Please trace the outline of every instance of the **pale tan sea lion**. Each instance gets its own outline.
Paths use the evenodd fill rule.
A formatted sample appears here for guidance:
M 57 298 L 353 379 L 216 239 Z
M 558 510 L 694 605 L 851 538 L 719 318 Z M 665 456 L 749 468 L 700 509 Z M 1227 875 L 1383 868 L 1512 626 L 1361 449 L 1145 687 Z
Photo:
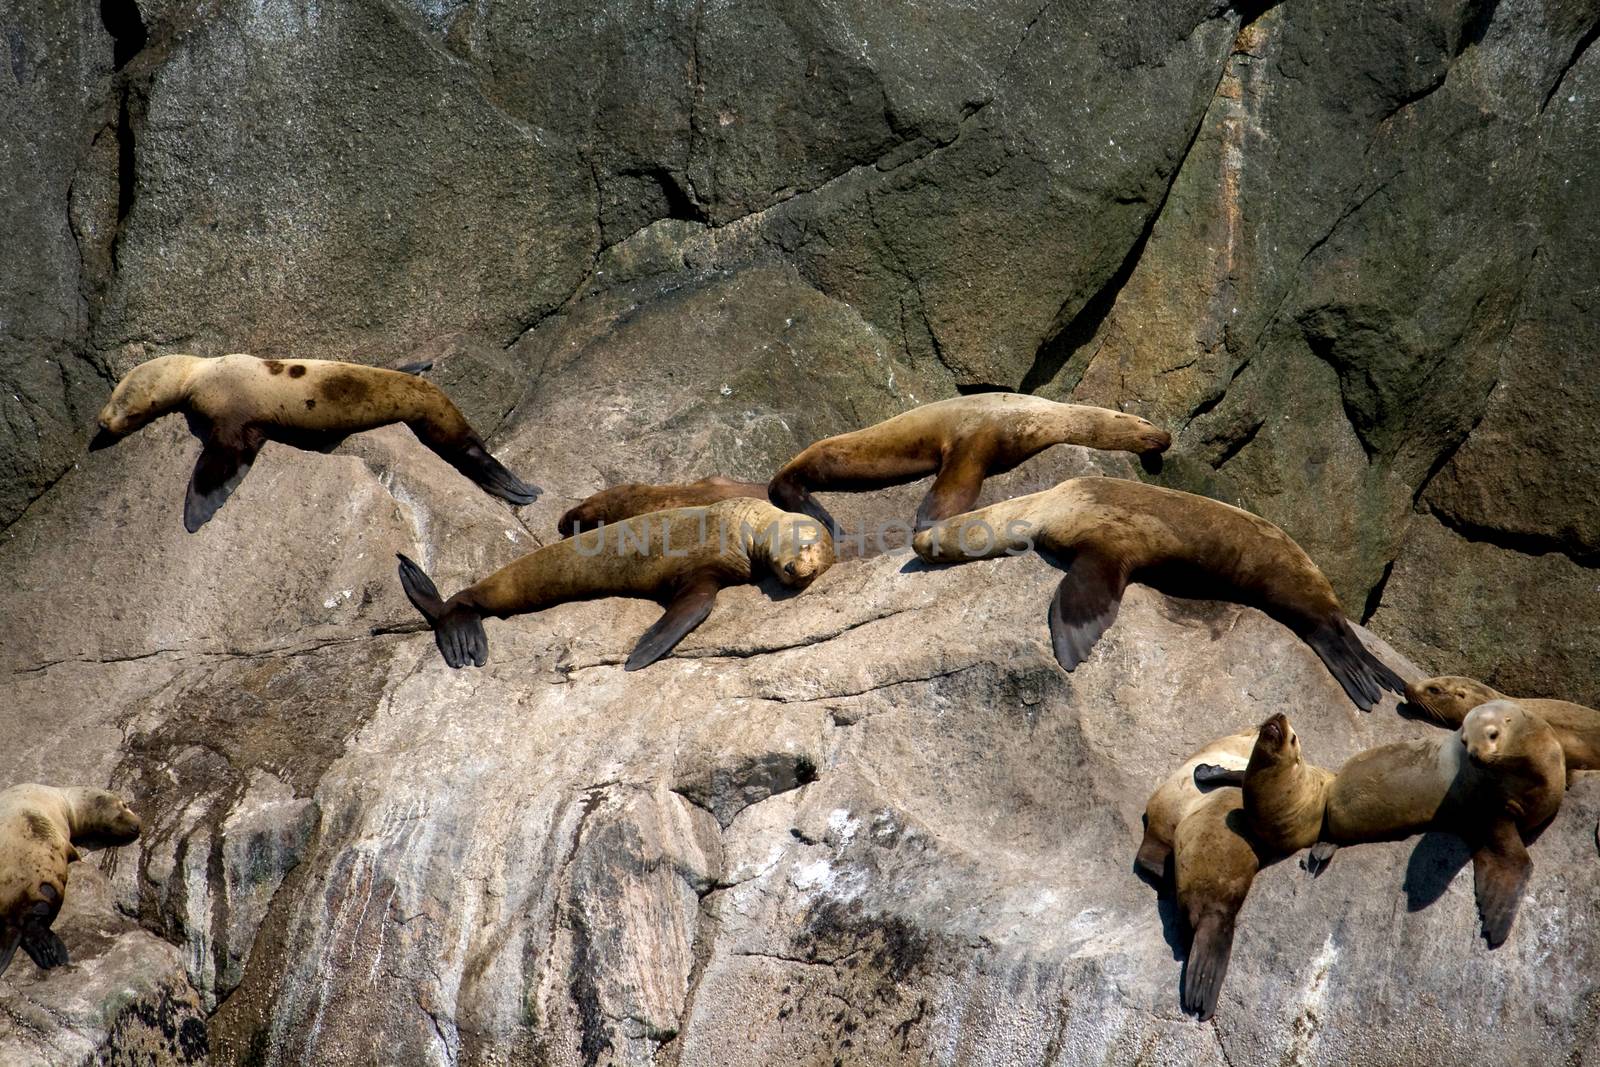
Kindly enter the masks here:
M 1473 707 L 1456 732 L 1434 740 L 1411 741 L 1381 746 L 1356 755 L 1338 771 L 1328 789 L 1323 841 L 1333 846 L 1401 838 L 1433 828 L 1460 835 L 1472 851 L 1476 892 L 1483 933 L 1491 948 L 1501 944 L 1509 933 L 1532 865 L 1523 838 L 1545 825 L 1558 812 L 1567 780 L 1561 744 L 1549 726 L 1513 701 L 1498 700 Z
M 1133 578 L 1175 594 L 1226 599 L 1257 607 L 1289 627 L 1317 653 L 1357 706 L 1369 711 L 1385 688 L 1400 694 L 1404 681 L 1363 646 L 1344 614 L 1330 583 L 1309 557 L 1282 529 L 1251 513 L 1205 497 L 1128 480 L 1094 477 L 1067 480 L 1048 490 L 994 504 L 919 532 L 912 541 L 917 555 L 928 562 L 949 563 L 1019 554 L 1034 548 L 1068 567 L 1048 611 L 1055 656 L 1066 671 L 1076 668 L 1115 619 L 1126 583 Z
M 84 787 L 58 788 L 28 783 L 0 791 L 0 974 L 6 970 L 19 944 L 39 967 L 47 969 L 69 963 L 66 947 L 51 928 L 65 898 L 69 864 L 80 858 L 76 845 L 91 847 L 125 845 L 139 838 L 140 820 L 120 797 L 104 790 Z
M 915 520 L 918 528 L 970 509 L 977 499 L 987 476 L 1007 472 L 1049 446 L 1068 443 L 1103 449 L 1157 454 L 1170 447 L 1171 435 L 1140 417 L 1097 407 L 1060 403 L 1026 394 L 989 392 L 925 404 L 870 427 L 827 438 L 810 445 L 781 468 L 768 486 L 772 502 L 788 511 L 808 514 L 822 522 L 837 536 L 839 527 L 812 494 L 816 490 L 862 491 L 901 485 L 938 473 L 919 509 Z
M 318 360 L 264 360 L 243 353 L 210 358 L 174 354 L 155 358 L 136 367 L 120 381 L 99 417 L 100 429 L 88 446 L 93 450 L 108 447 L 164 414 L 181 411 L 203 446 L 187 493 L 184 513 L 185 529 L 194 533 L 214 515 L 248 472 L 263 443 L 270 440 L 312 451 L 329 452 L 348 435 L 403 421 L 424 444 L 483 489 L 517 506 L 531 503 L 541 491 L 521 481 L 494 458 L 458 410 L 437 386 L 405 371 Z
M 407 596 L 428 621 L 447 664 L 455 668 L 487 662 L 487 640 L 481 620 L 537 611 L 567 602 L 613 596 L 654 599 L 667 604 L 666 614 L 639 639 L 624 668 L 635 671 L 662 657 L 708 616 L 720 588 L 759 580 L 759 571 L 770 571 L 787 587 L 803 589 L 834 563 L 834 550 L 828 532 L 808 516 L 784 513 L 763 500 L 735 498 L 701 508 L 687 508 L 647 513 L 540 548 L 444 600 L 426 574 L 412 561 L 401 555 L 400 577 Z
M 603 525 L 612 525 L 641 514 L 684 507 L 702 507 L 728 499 L 740 498 L 767 499 L 766 483 L 741 482 L 718 475 L 712 475 L 691 483 L 658 485 L 639 483 L 628 483 L 610 487 L 594 493 L 563 514 L 556 525 L 563 538 Z

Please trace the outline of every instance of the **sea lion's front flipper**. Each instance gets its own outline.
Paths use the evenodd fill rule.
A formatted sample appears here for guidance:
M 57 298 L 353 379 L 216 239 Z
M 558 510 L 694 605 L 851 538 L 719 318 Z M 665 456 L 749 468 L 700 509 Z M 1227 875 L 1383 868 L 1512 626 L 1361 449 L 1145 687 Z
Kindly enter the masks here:
M 415 376 L 419 376 L 432 369 L 434 361 L 430 359 L 405 363 L 392 368 L 399 372 Z
M 1091 550 L 1082 550 L 1075 555 L 1052 600 L 1049 611 L 1049 623 L 1056 657 L 1064 670 L 1071 671 L 1086 658 L 1101 635 L 1115 620 L 1126 583 L 1126 577 L 1121 565 L 1107 555 Z
M 971 510 L 980 495 L 988 467 L 987 457 L 976 450 L 964 449 L 946 458 L 930 489 L 919 506 L 914 527 L 919 531 L 948 518 Z
M 532 504 L 542 492 L 539 487 L 525 482 L 498 461 L 475 435 L 464 441 L 446 442 L 433 436 L 419 433 L 419 438 L 438 455 L 487 492 L 517 506 Z
M 44 927 L 31 927 L 23 932 L 20 944 L 32 961 L 41 969 L 49 969 L 70 964 L 70 957 L 66 945 L 54 931 Z
M 1240 768 L 1229 768 L 1214 764 L 1200 763 L 1193 770 L 1193 780 L 1196 786 L 1244 786 L 1245 769 Z
M 4 974 L 9 965 L 22 938 L 22 932 L 20 928 L 6 924 L 0 924 L 0 975 Z
M 470 662 L 481 668 L 486 662 L 488 644 L 481 617 L 477 612 L 461 606 L 446 610 L 445 603 L 433 582 L 420 566 L 402 554 L 396 554 L 399 561 L 399 575 L 403 590 L 412 604 L 424 617 L 434 632 L 437 646 L 449 667 L 460 669 Z
M 668 653 L 709 615 L 721 586 L 713 577 L 707 575 L 693 578 L 679 589 L 663 615 L 640 639 L 625 663 L 625 671 L 635 671 L 647 666 Z
M 1473 852 L 1475 892 L 1482 925 L 1482 932 L 1490 948 L 1498 947 L 1508 936 L 1516 915 L 1522 894 L 1531 872 L 1531 859 L 1514 823 L 1502 817 L 1490 826 L 1486 837 Z
M 195 467 L 185 500 L 184 519 L 186 531 L 194 533 L 208 521 L 225 502 L 248 472 L 264 440 L 259 432 L 250 427 L 230 427 L 212 424 L 202 436 L 203 447 Z
M 1303 867 L 1314 877 L 1319 876 L 1327 867 L 1339 847 L 1333 842 L 1323 841 L 1318 841 L 1312 845 L 1303 861 Z

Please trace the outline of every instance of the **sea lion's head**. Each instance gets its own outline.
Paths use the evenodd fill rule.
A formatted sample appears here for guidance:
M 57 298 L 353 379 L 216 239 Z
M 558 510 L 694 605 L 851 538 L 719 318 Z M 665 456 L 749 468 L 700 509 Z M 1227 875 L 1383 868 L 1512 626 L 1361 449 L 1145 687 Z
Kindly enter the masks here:
M 1520 738 L 1530 729 L 1530 716 L 1520 705 L 1508 700 L 1496 700 L 1475 706 L 1464 718 L 1459 733 L 1461 741 L 1473 763 L 1482 766 L 1490 766 L 1521 755 L 1526 747 Z
M 1107 442 L 1096 447 L 1108 450 L 1122 450 L 1140 454 L 1157 454 L 1165 452 L 1171 446 L 1172 438 L 1169 432 L 1142 418 L 1128 413 L 1118 412 L 1111 414 L 1107 428 Z
M 1301 762 L 1300 743 L 1286 716 L 1278 712 L 1261 724 L 1250 760 L 1250 771 L 1265 766 L 1293 765 Z
M 835 552 L 832 538 L 826 527 L 811 517 L 795 513 L 786 513 L 777 521 L 770 551 L 770 564 L 780 581 L 788 587 L 802 590 L 835 563 Z
M 66 790 L 72 810 L 73 842 L 97 847 L 126 845 L 138 839 L 142 828 L 142 821 L 118 794 L 96 788 L 80 787 Z
M 99 429 L 89 445 L 90 451 L 108 447 L 157 418 L 176 409 L 183 399 L 184 388 L 197 357 L 183 355 L 169 355 L 155 358 L 137 366 L 119 382 L 98 417 Z
M 1452 727 L 1459 726 L 1471 710 L 1477 706 L 1500 698 L 1500 694 L 1482 683 L 1470 678 L 1459 676 L 1438 676 L 1406 684 L 1405 695 L 1409 704 L 1422 711 L 1428 719 L 1441 726 Z

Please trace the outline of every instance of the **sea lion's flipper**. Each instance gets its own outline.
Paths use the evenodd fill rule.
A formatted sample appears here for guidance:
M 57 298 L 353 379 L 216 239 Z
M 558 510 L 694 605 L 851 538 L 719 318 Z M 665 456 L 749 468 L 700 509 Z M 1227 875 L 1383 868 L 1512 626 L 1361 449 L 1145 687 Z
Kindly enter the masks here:
M 1489 827 L 1487 837 L 1472 854 L 1476 898 L 1482 924 L 1482 932 L 1490 948 L 1498 947 L 1508 936 L 1516 915 L 1522 894 L 1531 872 L 1531 860 L 1514 823 L 1504 817 Z
M 1166 881 L 1167 865 L 1173 851 L 1171 844 L 1154 835 L 1147 826 L 1140 846 L 1135 859 L 1135 865 L 1159 885 Z
M 433 360 L 422 360 L 402 364 L 393 368 L 399 372 L 415 376 L 419 376 L 430 370 L 433 366 Z
M 1364 647 L 1343 615 L 1337 616 L 1309 630 L 1304 636 L 1307 643 L 1319 656 L 1353 702 L 1364 711 L 1370 711 L 1380 698 L 1382 688 L 1403 695 L 1404 683 L 1396 673 Z
M 1327 867 L 1339 847 L 1336 843 L 1325 841 L 1318 841 L 1312 845 L 1303 861 L 1303 867 L 1314 877 L 1319 876 Z
M 829 512 L 817 501 L 808 488 L 794 474 L 780 473 L 768 484 L 768 501 L 787 512 L 806 514 L 825 526 L 833 537 L 839 537 L 840 528 Z
M 1195 927 L 1183 974 L 1181 1004 L 1184 1011 L 1196 1015 L 1200 1021 L 1206 1021 L 1214 1015 L 1221 988 L 1228 969 L 1234 932 L 1234 915 L 1211 911 L 1203 915 Z
M 0 924 L 0 975 L 4 974 L 9 965 L 22 938 L 22 929 L 9 924 Z
M 1194 767 L 1193 780 L 1197 787 L 1214 786 L 1244 786 L 1245 769 L 1240 768 L 1229 768 L 1214 764 L 1202 763 Z
M 48 928 L 35 926 L 24 930 L 20 945 L 34 963 L 41 969 L 49 969 L 70 964 L 70 958 L 66 945 L 56 933 Z
M 1049 624 L 1056 658 L 1065 671 L 1071 671 L 1086 658 L 1101 635 L 1115 620 L 1127 581 L 1122 566 L 1108 556 L 1084 549 L 1074 557 L 1052 600 L 1049 611 Z
M 635 671 L 649 665 L 668 653 L 686 636 L 708 617 L 721 586 L 715 579 L 708 575 L 692 579 L 680 588 L 661 618 L 643 634 L 625 663 L 625 671 Z
M 947 457 L 929 491 L 920 504 L 915 521 L 915 529 L 919 531 L 953 516 L 970 511 L 980 495 L 988 467 L 987 456 L 971 449 L 964 449 L 953 456 Z
M 204 443 L 192 475 L 185 502 L 184 521 L 186 530 L 193 534 L 214 516 L 248 472 L 265 438 L 251 427 L 230 428 L 212 424 L 202 438 Z
M 469 609 L 458 607 L 447 610 L 433 582 L 415 562 L 401 554 L 396 555 L 400 561 L 399 574 L 403 589 L 410 601 L 425 618 L 434 632 L 437 646 L 449 666 L 460 669 L 469 662 L 480 667 L 486 663 L 488 644 L 481 617 Z
M 543 491 L 538 487 L 523 481 L 497 460 L 475 436 L 464 442 L 446 442 L 434 436 L 418 433 L 419 438 L 438 455 L 487 492 L 517 506 L 532 504 Z

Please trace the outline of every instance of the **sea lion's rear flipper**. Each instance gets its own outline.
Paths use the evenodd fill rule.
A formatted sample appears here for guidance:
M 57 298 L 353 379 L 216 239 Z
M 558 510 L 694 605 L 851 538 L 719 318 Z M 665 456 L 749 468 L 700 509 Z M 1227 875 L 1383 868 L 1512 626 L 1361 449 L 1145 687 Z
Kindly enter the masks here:
M 1234 916 L 1218 911 L 1206 912 L 1194 927 L 1194 934 L 1183 972 L 1181 1004 L 1184 1011 L 1195 1015 L 1202 1022 L 1213 1017 L 1228 968 L 1234 931 Z
M 54 931 L 43 927 L 30 927 L 23 934 L 20 944 L 32 961 L 41 969 L 49 969 L 70 964 L 70 958 L 66 945 Z
M 660 619 L 643 634 L 625 663 L 625 671 L 635 671 L 649 665 L 668 653 L 686 636 L 707 618 L 712 608 L 721 584 L 709 575 L 692 579 L 680 588 Z
M 1197 787 L 1240 786 L 1244 784 L 1245 770 L 1241 768 L 1229 768 L 1214 764 L 1200 763 L 1193 770 L 1193 781 Z
M 445 442 L 432 435 L 419 434 L 419 438 L 438 455 L 487 492 L 502 499 L 515 506 L 523 506 L 533 503 L 543 491 L 539 487 L 523 481 L 498 461 L 475 435 L 465 441 Z
M 919 507 L 914 528 L 919 531 L 953 516 L 970 511 L 980 495 L 988 467 L 987 457 L 973 449 L 965 449 L 952 456 L 947 457 L 932 485 Z
M 1319 656 L 1350 698 L 1361 710 L 1368 711 L 1381 699 L 1381 689 L 1387 689 L 1398 694 L 1404 694 L 1404 682 L 1395 672 L 1364 647 L 1343 615 L 1337 615 L 1332 619 L 1315 627 L 1305 634 L 1305 641 Z
M 260 432 L 250 427 L 231 428 L 212 424 L 202 437 L 203 447 L 194 469 L 185 502 L 184 519 L 186 531 L 194 533 L 212 518 L 247 474 L 264 441 Z
M 1150 877 L 1158 886 L 1167 883 L 1167 867 L 1173 851 L 1172 846 L 1153 834 L 1147 825 L 1135 859 L 1136 867 Z
M 775 506 L 787 512 L 805 514 L 827 527 L 831 536 L 839 538 L 840 528 L 832 516 L 815 498 L 808 487 L 793 474 L 780 472 L 768 485 L 768 499 Z
M 481 617 L 474 612 L 463 608 L 447 609 L 433 582 L 416 563 L 403 555 L 396 554 L 400 561 L 399 574 L 403 589 L 410 601 L 425 618 L 434 632 L 437 646 L 449 666 L 460 669 L 469 662 L 480 667 L 486 663 L 488 644 Z
M 1126 583 L 1123 567 L 1109 556 L 1090 550 L 1076 553 L 1052 600 L 1049 611 L 1049 623 L 1055 655 L 1063 669 L 1070 672 L 1086 658 L 1102 634 L 1115 620 Z
M 393 368 L 399 372 L 415 376 L 419 376 L 432 369 L 433 365 L 433 360 L 422 360 L 402 364 Z
M 1502 817 L 1489 827 L 1487 836 L 1474 851 L 1472 856 L 1476 897 L 1484 936 L 1490 948 L 1498 947 L 1508 936 L 1516 915 L 1522 894 L 1531 872 L 1531 860 L 1514 823 Z
M 0 924 L 0 975 L 4 974 L 10 963 L 21 941 L 22 935 L 21 929 L 8 924 Z

